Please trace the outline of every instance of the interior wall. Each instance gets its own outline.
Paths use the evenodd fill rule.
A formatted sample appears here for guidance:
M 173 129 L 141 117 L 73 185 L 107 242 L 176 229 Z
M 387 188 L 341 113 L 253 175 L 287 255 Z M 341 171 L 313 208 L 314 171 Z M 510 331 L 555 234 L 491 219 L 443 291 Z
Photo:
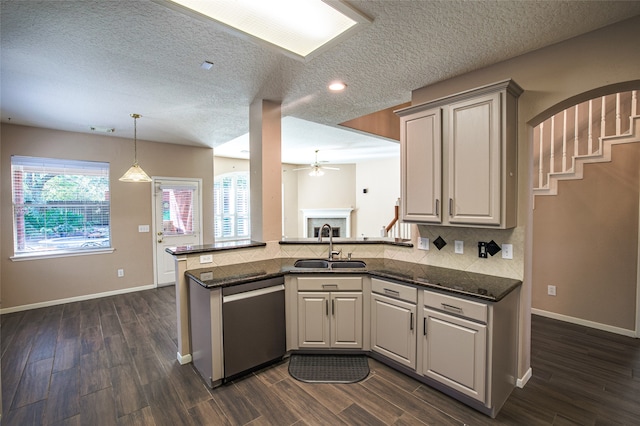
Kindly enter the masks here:
M 357 225 L 352 237 L 367 237 L 378 238 L 382 227 L 388 225 L 394 216 L 394 207 L 400 195 L 400 156 L 390 158 L 360 162 L 356 166 L 356 172 L 355 193 L 356 197 Z M 362 191 L 366 189 L 366 194 Z
M 520 344 L 518 373 L 521 378 L 530 373 L 530 326 L 532 258 L 533 237 L 532 232 L 532 164 L 533 152 L 531 139 L 532 129 L 529 123 L 540 114 L 563 101 L 593 89 L 611 84 L 636 80 L 640 77 L 640 57 L 637 53 L 638 28 L 640 28 L 640 15 L 627 20 L 512 59 L 413 91 L 411 104 L 418 104 L 512 77 L 525 91 L 519 98 L 518 131 L 518 196 L 518 224 L 514 235 L 523 235 L 522 239 L 514 240 L 514 260 L 520 259 L 523 267 L 517 273 L 523 280 L 520 304 Z M 475 231 L 482 237 L 482 231 L 468 230 L 463 232 L 472 239 Z
M 283 238 L 299 238 L 298 229 L 299 212 L 298 205 L 298 180 L 299 172 L 292 170 L 301 167 L 300 165 L 282 164 L 283 200 Z
M 640 194 L 640 143 L 612 146 L 612 163 L 585 164 L 583 180 L 559 181 L 558 196 L 537 196 L 533 218 L 533 257 L 532 308 L 629 330 L 635 330 L 638 245 L 638 225 Z M 547 296 L 547 285 L 556 285 L 557 296 Z
M 215 156 L 215 149 L 214 154 L 213 160 L 214 164 L 213 169 L 214 177 L 216 177 L 223 174 L 237 172 L 249 172 L 249 160 Z
M 17 155 L 110 162 L 111 232 L 113 253 L 19 261 L 9 260 L 13 253 L 13 220 L 2 221 L 1 296 L 3 309 L 107 292 L 123 291 L 153 284 L 153 234 L 138 232 L 138 225 L 152 225 L 152 199 L 150 183 L 121 183 L 118 178 L 130 167 L 133 159 L 133 144 L 130 138 L 67 132 L 22 126 L 1 124 L 1 186 L 0 210 L 3 218 L 12 218 L 11 155 Z M 201 178 L 203 183 L 203 240 L 205 244 L 213 242 L 213 155 L 211 149 L 138 140 L 138 157 L 141 167 L 151 176 L 194 178 Z M 116 271 L 124 268 L 125 276 L 118 279 Z
M 283 225 L 285 238 L 303 238 L 302 232 L 303 226 L 301 208 L 333 208 L 354 207 L 352 214 L 352 238 L 359 237 L 363 234 L 369 237 L 380 237 L 380 227 L 389 223 L 393 215 L 393 208 L 400 192 L 400 184 L 399 157 L 361 162 L 356 165 L 337 165 L 341 170 L 337 171 L 329 170 L 321 177 L 310 177 L 304 170 L 293 171 L 306 165 L 282 164 L 283 200 Z M 232 172 L 249 170 L 249 160 L 220 157 L 214 157 L 214 176 Z M 368 193 L 363 195 L 362 188 L 368 188 Z M 379 206 L 389 206 L 384 209 Z M 380 177 L 384 172 L 384 179 Z
M 303 237 L 303 218 L 302 209 L 356 208 L 355 188 L 356 180 L 356 164 L 338 164 L 339 170 L 326 170 L 324 175 L 319 177 L 313 177 L 308 175 L 307 171 L 298 171 L 298 189 L 297 193 L 298 203 L 298 237 Z M 351 237 L 354 237 L 354 230 L 358 229 L 358 224 L 357 215 L 352 212 L 351 221 Z

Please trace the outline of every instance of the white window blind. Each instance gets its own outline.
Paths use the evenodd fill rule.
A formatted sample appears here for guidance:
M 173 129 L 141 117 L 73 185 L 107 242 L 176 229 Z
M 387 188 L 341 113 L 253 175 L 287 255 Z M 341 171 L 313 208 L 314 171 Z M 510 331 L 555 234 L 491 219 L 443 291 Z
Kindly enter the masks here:
M 222 174 L 214 179 L 214 233 L 216 241 L 246 240 L 250 238 L 249 174 L 245 172 Z
M 11 156 L 14 223 L 14 255 L 40 255 L 110 248 L 109 163 L 19 156 Z

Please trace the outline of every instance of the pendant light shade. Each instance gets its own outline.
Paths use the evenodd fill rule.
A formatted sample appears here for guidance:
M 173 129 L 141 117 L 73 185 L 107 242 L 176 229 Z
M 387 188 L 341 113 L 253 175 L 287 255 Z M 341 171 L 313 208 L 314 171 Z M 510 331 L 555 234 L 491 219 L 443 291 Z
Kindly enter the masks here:
M 125 182 L 151 182 L 151 179 L 144 171 L 139 165 L 137 159 L 137 119 L 141 117 L 139 114 L 131 114 L 131 116 L 134 120 L 134 162 L 132 166 L 127 171 L 119 180 Z

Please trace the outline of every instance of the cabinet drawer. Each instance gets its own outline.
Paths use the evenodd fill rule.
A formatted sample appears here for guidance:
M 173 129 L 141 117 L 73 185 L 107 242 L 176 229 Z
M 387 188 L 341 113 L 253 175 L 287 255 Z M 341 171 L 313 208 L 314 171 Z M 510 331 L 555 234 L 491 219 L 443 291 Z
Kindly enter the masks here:
M 372 291 L 376 293 L 407 301 L 413 303 L 417 303 L 417 290 L 416 288 L 373 278 L 372 279 Z
M 342 277 L 323 276 L 319 277 L 297 277 L 298 291 L 362 291 L 362 277 Z
M 486 323 L 487 319 L 488 306 L 485 304 L 464 299 L 439 293 L 424 290 L 424 305 L 443 311 Z

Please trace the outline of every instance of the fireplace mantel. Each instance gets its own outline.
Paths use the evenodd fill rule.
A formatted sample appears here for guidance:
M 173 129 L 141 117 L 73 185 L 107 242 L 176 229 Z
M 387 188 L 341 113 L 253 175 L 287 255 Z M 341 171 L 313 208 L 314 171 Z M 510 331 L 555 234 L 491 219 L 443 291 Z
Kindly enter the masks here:
M 334 208 L 330 209 L 301 209 L 303 216 L 303 234 L 306 238 L 309 236 L 309 219 L 340 219 L 345 220 L 346 225 L 345 226 L 343 238 L 350 238 L 351 226 L 351 213 L 354 208 Z

